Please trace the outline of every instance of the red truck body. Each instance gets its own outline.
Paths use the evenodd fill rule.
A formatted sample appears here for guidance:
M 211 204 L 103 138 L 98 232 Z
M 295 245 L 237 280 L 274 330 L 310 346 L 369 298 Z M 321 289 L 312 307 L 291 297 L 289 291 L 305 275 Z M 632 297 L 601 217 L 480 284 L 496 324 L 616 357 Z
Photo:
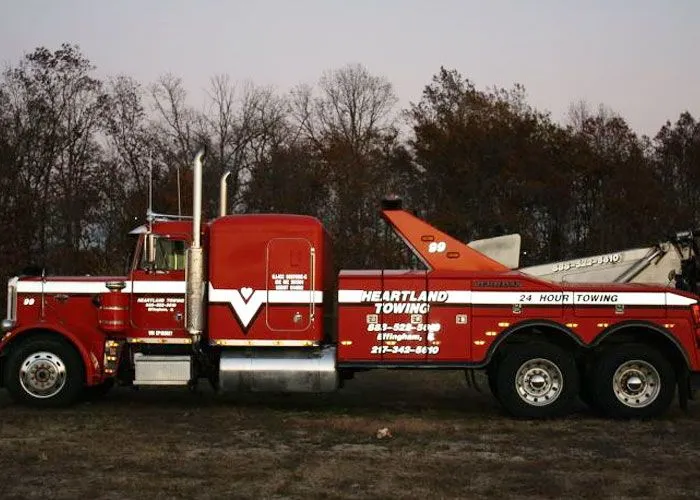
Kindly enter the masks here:
M 358 370 L 377 368 L 485 369 L 493 393 L 513 415 L 540 417 L 565 413 L 576 396 L 612 416 L 650 416 L 663 412 L 677 390 L 684 403 L 700 371 L 700 340 L 698 298 L 690 293 L 657 286 L 608 284 L 582 285 L 553 284 L 509 269 L 397 207 L 387 207 L 381 215 L 425 266 L 419 270 L 347 270 L 334 275 L 331 239 L 321 223 L 313 217 L 294 215 L 225 215 L 202 226 L 201 239 L 205 257 L 204 305 L 205 328 L 200 336 L 188 328 L 186 250 L 192 239 L 192 224 L 181 220 L 155 221 L 139 230 L 135 256 L 127 277 L 22 277 L 9 280 L 7 317 L 0 346 L 3 382 L 17 399 L 34 404 L 62 404 L 74 400 L 84 387 L 106 387 L 114 380 L 137 385 L 186 385 L 204 376 L 220 389 L 325 391 L 335 389 Z M 611 380 L 600 379 L 607 372 Z

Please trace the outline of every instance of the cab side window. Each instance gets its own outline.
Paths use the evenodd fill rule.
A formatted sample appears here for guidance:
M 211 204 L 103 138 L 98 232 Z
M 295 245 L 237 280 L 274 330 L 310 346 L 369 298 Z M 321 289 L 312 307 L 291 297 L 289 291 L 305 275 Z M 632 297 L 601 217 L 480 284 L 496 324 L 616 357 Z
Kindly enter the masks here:
M 155 237 L 155 256 L 154 267 L 156 271 L 176 271 L 185 270 L 186 254 L 187 245 L 185 241 L 181 240 L 173 240 L 163 237 Z M 148 265 L 145 254 L 142 254 L 140 269 L 148 269 Z
M 158 238 L 156 241 L 156 269 L 161 270 L 168 270 L 172 271 L 183 270 L 185 269 L 185 256 L 186 246 L 184 241 L 178 240 L 171 240 L 163 238 Z

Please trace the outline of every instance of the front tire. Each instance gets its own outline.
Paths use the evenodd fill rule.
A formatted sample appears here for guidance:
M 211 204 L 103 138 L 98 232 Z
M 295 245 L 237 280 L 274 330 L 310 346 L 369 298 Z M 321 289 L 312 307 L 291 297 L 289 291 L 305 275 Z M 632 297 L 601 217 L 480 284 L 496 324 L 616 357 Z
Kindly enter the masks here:
M 45 337 L 36 337 L 28 340 L 15 347 L 9 354 L 5 368 L 5 376 L 6 386 L 12 398 L 17 402 L 38 407 L 50 407 L 65 406 L 72 403 L 79 397 L 83 388 L 84 370 L 81 357 L 71 345 L 59 338 Z
M 547 418 L 565 415 L 571 411 L 579 391 L 579 376 L 575 361 L 572 355 L 558 346 L 543 342 L 534 342 L 512 346 L 499 364 L 496 376 L 496 386 L 499 401 L 508 412 L 514 416 L 525 418 Z
M 594 395 L 597 405 L 605 415 L 615 418 L 647 418 L 656 417 L 666 412 L 672 401 L 675 394 L 676 379 L 675 372 L 670 362 L 656 350 L 643 344 L 624 344 L 611 347 L 601 353 L 594 370 Z

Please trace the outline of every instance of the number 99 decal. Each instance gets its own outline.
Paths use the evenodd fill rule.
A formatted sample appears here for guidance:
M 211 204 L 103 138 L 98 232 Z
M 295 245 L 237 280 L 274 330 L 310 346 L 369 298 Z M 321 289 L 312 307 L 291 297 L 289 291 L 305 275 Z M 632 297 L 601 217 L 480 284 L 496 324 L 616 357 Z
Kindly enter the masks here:
M 428 252 L 431 253 L 441 253 L 445 251 L 446 249 L 446 242 L 442 241 L 438 241 L 440 242 L 431 242 L 428 247 Z

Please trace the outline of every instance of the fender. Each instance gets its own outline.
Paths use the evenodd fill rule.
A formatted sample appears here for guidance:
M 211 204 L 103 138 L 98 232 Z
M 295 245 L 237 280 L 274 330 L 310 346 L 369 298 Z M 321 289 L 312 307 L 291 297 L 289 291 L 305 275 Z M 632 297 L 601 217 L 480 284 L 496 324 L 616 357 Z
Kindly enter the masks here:
M 544 327 L 550 329 L 554 329 L 564 334 L 571 340 L 576 343 L 579 347 L 586 347 L 586 344 L 582 341 L 580 337 L 567 327 L 559 323 L 549 320 L 535 319 L 533 320 L 525 320 L 509 327 L 500 334 L 491 345 L 488 350 L 485 357 L 480 364 L 484 366 L 488 364 L 502 343 L 512 336 L 520 332 L 525 329 L 536 327 Z
M 5 356 L 4 350 L 25 334 L 41 331 L 57 334 L 66 340 L 77 349 L 83 361 L 85 372 L 85 381 L 87 385 L 93 385 L 102 381 L 102 375 L 101 364 L 102 352 L 94 352 L 90 349 L 85 340 L 92 344 L 100 341 L 104 346 L 104 335 L 98 331 L 72 326 L 72 330 L 77 330 L 78 335 L 66 329 L 59 325 L 53 324 L 50 325 L 44 322 L 35 322 L 15 329 L 6 334 L 0 341 L 0 356 Z
M 689 369 L 692 365 L 687 351 L 682 345 L 675 336 L 666 329 L 654 323 L 640 320 L 632 320 L 630 321 L 624 321 L 611 326 L 602 332 L 591 342 L 590 346 L 595 347 L 599 345 L 609 337 L 614 334 L 622 330 L 629 328 L 639 327 L 652 330 L 660 334 L 672 343 L 682 355 Z

